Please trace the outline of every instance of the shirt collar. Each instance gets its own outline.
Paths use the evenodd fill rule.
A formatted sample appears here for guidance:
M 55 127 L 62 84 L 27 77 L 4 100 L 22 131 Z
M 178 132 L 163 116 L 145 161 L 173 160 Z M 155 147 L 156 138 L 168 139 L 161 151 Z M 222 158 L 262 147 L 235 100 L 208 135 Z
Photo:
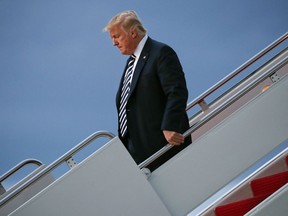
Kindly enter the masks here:
M 134 53 L 134 54 L 136 57 L 138 59 L 141 53 L 146 42 L 148 38 L 148 37 L 147 33 L 142 39 L 138 45 Z

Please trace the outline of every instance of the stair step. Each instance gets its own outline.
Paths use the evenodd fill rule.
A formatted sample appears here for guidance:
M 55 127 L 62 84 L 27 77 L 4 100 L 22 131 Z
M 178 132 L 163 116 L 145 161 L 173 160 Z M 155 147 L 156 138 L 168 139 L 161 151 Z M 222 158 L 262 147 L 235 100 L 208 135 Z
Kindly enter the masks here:
M 286 172 L 283 172 L 272 175 L 266 177 L 260 178 L 254 180 L 250 183 L 254 196 L 258 196 L 264 194 L 271 194 L 280 188 L 287 183 L 288 183 L 288 171 L 284 171 Z
M 242 216 L 245 214 L 261 202 L 269 196 L 271 194 L 267 194 L 265 195 L 261 195 L 250 198 L 243 200 L 231 203 L 216 207 L 215 210 L 215 214 L 218 216 Z
M 216 216 L 242 216 L 248 212 L 264 200 L 273 193 L 283 186 L 288 183 L 288 171 L 284 171 L 286 172 L 283 172 L 268 176 L 256 179 L 251 181 L 250 183 L 251 189 L 253 193 L 254 196 L 250 198 L 230 203 L 219 206 L 215 208 L 215 212 Z M 288 167 L 288 156 L 287 157 L 286 155 L 285 160 Z

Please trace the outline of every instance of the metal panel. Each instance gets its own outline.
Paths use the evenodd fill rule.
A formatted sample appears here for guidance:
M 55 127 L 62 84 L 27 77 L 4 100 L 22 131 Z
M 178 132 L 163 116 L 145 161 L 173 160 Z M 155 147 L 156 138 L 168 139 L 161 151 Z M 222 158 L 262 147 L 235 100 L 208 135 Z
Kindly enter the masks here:
M 230 116 L 205 135 L 199 139 L 165 164 L 153 172 L 149 180 L 161 198 L 173 215 L 184 215 L 217 191 L 246 169 L 281 143 L 288 138 L 288 75 L 276 84 L 254 99 L 245 106 Z
M 49 173 L 49 174 L 44 175 L 42 179 L 37 182 L 16 195 L 14 198 L 9 200 L 2 205 L 0 205 L 0 215 L 2 216 L 7 215 L 24 203 L 29 199 L 39 192 L 44 188 L 53 182 L 54 180 L 53 176 Z M 4 199 L 10 195 L 22 185 L 26 182 L 28 181 L 40 172 L 47 166 L 43 165 L 39 167 L 12 187 L 5 193 L 0 196 L 0 200 Z M 19 165 L 24 164 L 28 161 L 29 164 L 30 159 Z
M 123 215 L 128 216 L 141 215 L 145 216 L 150 215 L 170 215 L 170 214 L 147 180 L 145 174 L 140 170 L 118 138 L 115 138 L 100 149 L 75 167 L 63 176 L 30 200 L 11 214 L 11 216 L 29 216 L 34 215 L 49 216 L 54 215 L 73 216 L 86 215 L 84 216 L 107 215 Z

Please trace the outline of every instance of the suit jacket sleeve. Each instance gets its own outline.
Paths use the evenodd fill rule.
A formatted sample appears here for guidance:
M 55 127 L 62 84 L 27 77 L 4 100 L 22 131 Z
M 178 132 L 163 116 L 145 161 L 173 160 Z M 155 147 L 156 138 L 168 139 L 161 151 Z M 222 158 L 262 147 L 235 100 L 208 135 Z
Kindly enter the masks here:
M 163 119 L 161 127 L 162 130 L 168 130 L 173 131 L 182 132 L 183 125 L 187 116 L 186 111 L 186 105 L 188 97 L 188 92 L 186 84 L 185 77 L 183 70 L 177 55 L 173 49 L 168 46 L 161 49 L 160 56 L 158 64 L 158 74 L 161 85 L 164 93 L 167 99 L 165 109 L 163 115 Z

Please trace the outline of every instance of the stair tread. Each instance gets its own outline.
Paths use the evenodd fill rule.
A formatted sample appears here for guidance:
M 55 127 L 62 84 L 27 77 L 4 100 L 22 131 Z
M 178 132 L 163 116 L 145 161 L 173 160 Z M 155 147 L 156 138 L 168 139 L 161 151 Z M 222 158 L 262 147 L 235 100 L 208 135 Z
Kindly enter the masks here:
M 227 204 L 219 206 L 215 208 L 215 212 L 217 216 L 232 216 L 230 215 L 237 216 L 241 216 L 245 214 L 269 196 L 271 194 L 264 194 L 266 195 L 261 195 L 250 198 Z
M 252 181 L 251 181 L 250 185 L 254 195 L 255 196 L 263 194 L 272 193 L 279 189 L 280 188 L 287 183 L 288 183 L 288 171 L 284 171 L 286 172 L 283 172 L 268 176 L 256 179 Z
M 284 171 L 284 172 L 279 173 L 252 180 L 250 183 L 251 189 L 253 193 L 253 197 L 230 203 L 218 206 L 215 209 L 215 214 L 218 216 L 241 216 L 245 214 L 252 209 L 269 196 L 287 183 L 288 183 L 288 171 Z M 288 164 L 288 156 L 286 156 L 285 159 L 287 166 Z

